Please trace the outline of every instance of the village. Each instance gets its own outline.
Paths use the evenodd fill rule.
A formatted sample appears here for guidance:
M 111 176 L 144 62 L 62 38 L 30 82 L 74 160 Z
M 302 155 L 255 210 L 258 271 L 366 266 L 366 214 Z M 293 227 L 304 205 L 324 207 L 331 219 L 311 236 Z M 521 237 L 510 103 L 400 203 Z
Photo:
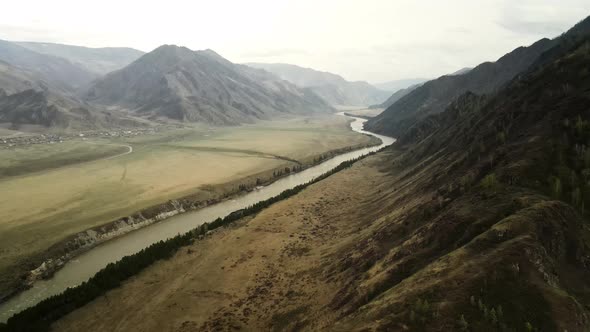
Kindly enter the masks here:
M 152 135 L 162 131 L 172 129 L 171 126 L 156 126 L 158 127 L 142 128 L 132 128 L 112 130 L 100 130 L 71 133 L 63 133 L 25 134 L 14 136 L 0 137 L 0 148 L 8 148 L 19 147 L 38 144 L 57 144 L 66 141 L 78 139 L 85 140 L 89 138 L 106 138 L 129 137 L 144 135 Z

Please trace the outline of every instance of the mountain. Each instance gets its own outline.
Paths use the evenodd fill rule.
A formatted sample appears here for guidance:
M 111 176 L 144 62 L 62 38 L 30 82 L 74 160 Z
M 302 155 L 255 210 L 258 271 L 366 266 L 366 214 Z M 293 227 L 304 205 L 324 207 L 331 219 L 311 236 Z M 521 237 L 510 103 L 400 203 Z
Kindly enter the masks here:
M 47 90 L 28 89 L 14 94 L 7 94 L 0 90 L 0 124 L 8 124 L 8 128 L 15 130 L 39 132 L 54 131 L 88 130 L 122 128 L 143 126 L 148 125 L 140 119 L 99 109 L 73 98 Z
M 382 103 L 377 105 L 371 105 L 370 108 L 375 109 L 375 108 L 384 109 L 388 108 L 400 99 L 408 94 L 413 91 L 420 86 L 422 85 L 420 84 L 416 84 L 403 89 L 398 90 L 394 93 L 386 100 Z
M 46 83 L 35 77 L 35 75 L 31 73 L 15 67 L 6 62 L 0 60 L 0 90 L 2 91 L 2 95 L 18 93 L 28 89 L 41 90 L 45 90 L 48 88 Z
M 61 89 L 60 84 L 56 86 L 45 81 L 38 77 L 36 73 L 27 71 L 4 62 L 0 60 L 0 124 L 8 125 L 10 129 L 30 131 L 65 130 L 82 130 L 103 128 L 126 127 L 144 125 L 141 120 L 121 114 L 105 111 L 88 104 L 80 100 L 67 89 Z
M 385 101 L 383 103 L 376 105 L 371 105 L 370 108 L 379 108 L 386 109 L 392 105 L 400 99 L 416 89 L 421 86 L 426 79 L 416 79 L 412 80 L 404 80 L 388 82 L 382 84 L 388 84 L 389 87 L 400 86 L 404 86 L 408 82 L 416 82 L 416 83 L 404 88 L 401 88 L 398 90 Z M 469 72 L 472 68 L 465 67 L 455 72 L 447 75 L 450 76 L 455 76 L 464 74 Z
M 51 43 L 31 42 L 14 42 L 18 45 L 38 53 L 62 58 L 68 60 L 73 64 L 88 71 L 101 76 L 124 67 L 137 59 L 145 53 L 132 48 L 118 47 L 94 48 Z
M 378 212 L 368 218 L 372 222 L 354 247 L 332 257 L 347 262 L 342 284 L 351 283 L 339 293 L 335 311 L 347 313 L 345 317 L 339 316 L 339 330 L 510 331 L 586 331 L 590 329 L 589 315 L 590 247 L 589 213 L 590 187 L 588 180 L 590 129 L 589 99 L 590 77 L 587 69 L 590 62 L 590 37 L 564 54 L 519 76 L 490 96 L 479 96 L 468 92 L 455 99 L 444 112 L 425 117 L 402 136 L 399 142 L 374 162 L 379 171 L 389 167 L 391 180 L 373 195 L 364 199 L 379 201 Z M 337 271 L 335 262 L 332 267 L 320 266 L 323 271 Z M 338 280 L 339 274 L 331 274 L 330 278 Z
M 412 79 L 404 79 L 396 80 L 380 83 L 372 84 L 377 88 L 385 91 L 396 92 L 400 90 L 408 88 L 412 86 L 419 85 L 429 80 L 425 78 L 414 78 Z
M 465 74 L 456 76 L 446 75 L 434 80 L 427 82 L 407 95 L 398 100 L 378 116 L 366 123 L 368 129 L 378 132 L 398 136 L 407 128 L 411 127 L 416 121 L 428 115 L 442 112 L 455 98 L 468 91 L 478 94 L 492 93 L 508 81 L 526 69 L 543 53 L 555 45 L 555 41 L 547 39 L 542 39 L 528 47 L 520 47 L 505 55 L 495 62 L 487 62 L 480 65 Z
M 284 80 L 288 81 L 300 87 L 309 88 L 325 100 L 332 105 L 355 106 L 367 106 L 383 102 L 390 93 L 378 89 L 366 82 L 360 81 L 354 82 L 350 82 L 338 75 L 326 72 L 317 71 L 312 69 L 300 67 L 295 65 L 275 63 L 276 64 L 256 63 L 248 63 L 247 66 L 263 69 L 272 73 Z
M 265 119 L 280 114 L 290 114 L 324 112 L 333 110 L 311 91 L 299 88 L 264 71 L 232 63 L 210 50 L 202 51 L 192 51 L 187 48 L 170 45 L 164 45 L 147 54 L 120 70 L 113 72 L 94 82 L 88 90 L 86 98 L 90 102 L 109 107 L 115 106 L 129 110 L 135 114 L 154 119 L 162 118 L 182 121 L 201 122 L 220 125 L 237 124 L 258 119 Z
M 411 127 L 419 120 L 431 114 L 439 113 L 443 110 L 456 98 L 468 91 L 478 94 L 492 94 L 513 78 L 527 70 L 534 64 L 539 65 L 546 61 L 550 61 L 555 58 L 554 54 L 568 49 L 578 39 L 590 32 L 590 18 L 587 18 L 554 40 L 542 39 L 527 47 L 520 47 L 502 57 L 494 63 L 486 62 L 461 75 L 447 75 L 428 82 L 398 100 L 379 115 L 366 123 L 366 127 L 370 130 L 395 136 L 403 135 L 404 131 Z
M 467 67 L 465 67 L 452 73 L 447 75 L 453 76 L 462 75 L 467 73 L 473 69 L 474 68 Z
M 58 88 L 68 90 L 72 92 L 85 86 L 98 76 L 97 75 L 82 68 L 61 57 L 38 53 L 11 42 L 0 40 L 0 60 L 26 71 L 31 72 L 41 79 Z

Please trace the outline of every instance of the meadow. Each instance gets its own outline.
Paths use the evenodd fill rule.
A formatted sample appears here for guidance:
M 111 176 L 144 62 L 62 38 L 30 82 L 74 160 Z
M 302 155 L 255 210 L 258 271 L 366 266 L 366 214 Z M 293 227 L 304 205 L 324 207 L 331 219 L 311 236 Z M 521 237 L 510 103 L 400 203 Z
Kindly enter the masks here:
M 31 258 L 40 255 L 54 244 L 77 232 L 112 221 L 150 206 L 188 195 L 199 195 L 205 199 L 218 197 L 231 190 L 239 180 L 299 162 L 310 163 L 318 156 L 331 150 L 370 143 L 370 138 L 351 131 L 346 118 L 338 116 L 289 119 L 225 128 L 203 127 L 185 128 L 149 135 L 126 138 L 98 139 L 78 139 L 57 144 L 34 145 L 0 150 L 0 249 L 0 291 L 5 290 L 16 275 L 31 268 Z

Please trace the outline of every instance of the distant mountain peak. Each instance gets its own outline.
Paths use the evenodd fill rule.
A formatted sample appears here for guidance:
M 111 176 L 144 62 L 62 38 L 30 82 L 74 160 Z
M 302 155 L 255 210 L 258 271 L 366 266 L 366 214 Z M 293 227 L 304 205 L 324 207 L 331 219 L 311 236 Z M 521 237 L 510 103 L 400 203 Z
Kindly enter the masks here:
M 267 76 L 253 72 L 250 68 L 234 64 L 212 50 L 193 51 L 185 47 L 174 45 L 162 45 L 121 70 L 114 72 L 95 82 L 89 90 L 87 96 L 88 100 L 103 105 L 117 105 L 143 116 L 154 118 L 162 117 L 179 121 L 202 122 L 221 125 L 230 124 L 237 124 L 270 117 L 275 113 L 307 113 L 321 110 L 326 111 L 332 109 L 319 98 L 278 79 L 274 76 Z
M 332 73 L 320 71 L 291 64 L 277 63 L 247 63 L 246 65 L 254 68 L 263 69 L 275 75 L 300 87 L 310 89 L 332 105 L 339 106 L 367 106 L 383 102 L 389 95 L 389 93 L 378 89 L 364 81 L 358 81 L 352 82 L 345 80 L 342 76 Z

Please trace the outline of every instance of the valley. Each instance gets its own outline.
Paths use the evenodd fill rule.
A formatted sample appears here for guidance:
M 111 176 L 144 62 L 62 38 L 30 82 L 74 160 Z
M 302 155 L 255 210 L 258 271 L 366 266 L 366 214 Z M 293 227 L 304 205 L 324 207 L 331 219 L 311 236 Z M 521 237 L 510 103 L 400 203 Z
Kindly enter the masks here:
M 247 331 L 590 332 L 590 16 L 580 20 L 579 13 L 590 11 L 590 4 L 576 1 L 515 3 L 497 1 L 447 4 L 393 1 L 345 2 L 284 1 L 279 4 L 202 2 L 193 6 L 172 1 L 163 6 L 117 4 L 109 23 L 89 33 L 94 24 L 84 8 L 67 8 L 82 20 L 60 19 L 67 6 L 52 3 L 42 9 L 73 32 L 64 35 L 49 19 L 38 20 L 33 5 L 23 18 L 36 23 L 12 27 L 0 26 L 0 92 L 0 332 L 101 331 Z M 134 31 L 116 26 L 119 19 L 133 25 Z M 58 43 L 77 40 L 81 46 Z
M 590 242 L 586 169 L 590 164 L 586 148 L 590 134 L 587 106 L 590 75 L 584 69 L 590 58 L 590 41 L 586 35 L 571 48 L 554 49 L 553 59 L 513 81 L 490 99 L 469 92 L 456 99 L 443 113 L 425 118 L 415 130 L 408 130 L 395 144 L 257 213 L 200 236 L 176 250 L 172 258 L 160 260 L 67 315 L 53 325 L 55 330 L 127 330 L 131 328 L 177 331 L 212 330 L 461 331 L 587 331 L 588 325 Z
M 377 144 L 371 138 L 350 131 L 347 118 L 334 115 L 279 120 L 235 127 L 218 127 L 198 126 L 130 137 L 98 138 L 80 138 L 55 144 L 41 144 L 1 149 L 0 194 L 4 199 L 0 203 L 0 211 L 4 217 L 0 223 L 1 260 L 0 265 L 3 295 L 18 284 L 20 277 L 63 249 L 59 243 L 77 233 L 107 223 L 170 200 L 188 197 L 199 204 L 233 195 L 274 178 L 273 173 L 284 169 L 314 164 L 322 156 L 327 157 L 339 150 Z

